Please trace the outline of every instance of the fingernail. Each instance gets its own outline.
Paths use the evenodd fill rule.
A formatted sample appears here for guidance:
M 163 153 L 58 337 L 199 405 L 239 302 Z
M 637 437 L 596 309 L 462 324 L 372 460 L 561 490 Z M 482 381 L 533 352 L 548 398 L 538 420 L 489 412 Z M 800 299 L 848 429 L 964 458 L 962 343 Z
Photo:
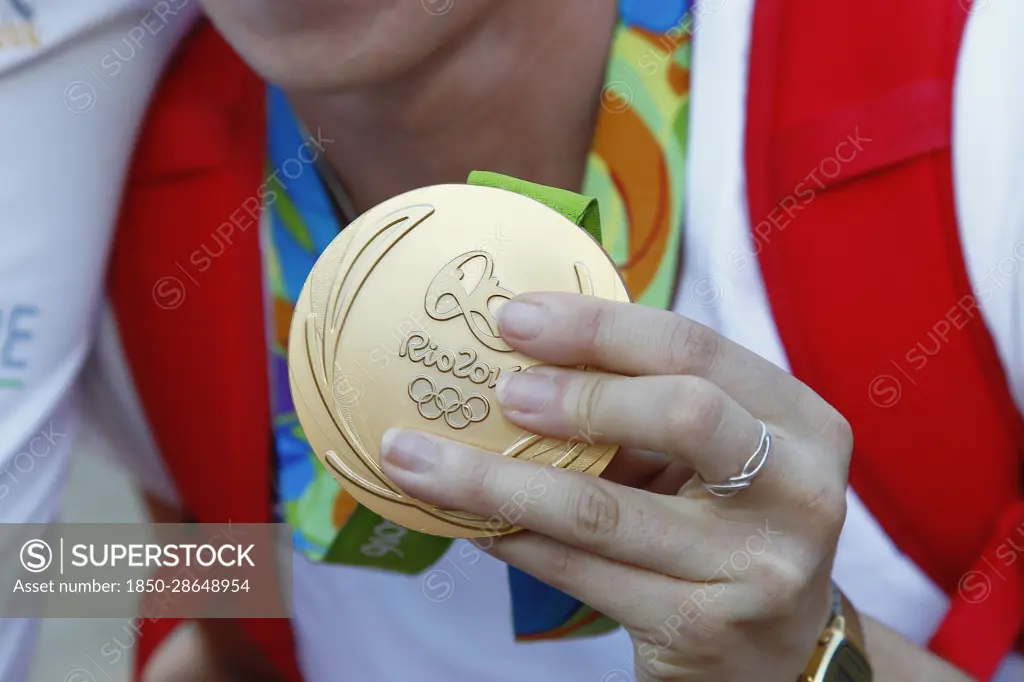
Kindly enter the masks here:
M 501 334 L 524 340 L 530 340 L 539 335 L 548 316 L 545 307 L 529 302 L 512 300 L 501 305 L 496 312 Z
M 546 375 L 529 372 L 517 372 L 504 374 L 500 377 L 496 387 L 498 399 L 502 406 L 509 410 L 527 413 L 535 413 L 543 411 L 549 404 L 556 391 L 554 379 Z
M 413 473 L 424 473 L 433 467 L 437 458 L 437 445 L 433 442 L 412 432 L 400 429 L 389 429 L 382 438 L 382 459 L 392 466 Z

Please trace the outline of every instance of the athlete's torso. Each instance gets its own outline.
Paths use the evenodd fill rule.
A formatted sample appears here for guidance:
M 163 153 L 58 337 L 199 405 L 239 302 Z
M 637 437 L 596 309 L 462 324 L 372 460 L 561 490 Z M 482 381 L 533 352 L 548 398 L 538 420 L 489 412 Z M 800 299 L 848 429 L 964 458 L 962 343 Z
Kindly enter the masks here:
M 309 562 L 295 554 L 295 632 L 306 679 L 316 682 L 353 679 L 482 680 L 556 679 L 617 681 L 630 679 L 632 647 L 622 632 L 591 640 L 513 644 L 506 567 L 458 542 L 431 573 L 411 578 Z M 721 2 L 702 15 L 695 42 L 684 276 L 675 309 L 704 322 L 782 366 L 787 364 L 754 260 L 740 269 L 731 255 L 743 248 L 752 253 L 743 168 L 743 140 L 747 67 L 753 0 Z M 1014 35 L 1021 10 L 1009 3 L 974 3 L 985 10 L 970 19 L 957 82 L 954 150 L 961 232 L 969 270 L 976 283 L 986 277 L 1006 295 L 994 297 L 984 312 L 1019 399 L 1022 387 L 1020 282 L 1021 204 L 1011 189 L 1022 180 L 1022 111 L 1024 83 L 1014 77 L 1024 59 L 1024 48 Z M 837 567 L 838 579 L 864 610 L 923 644 L 945 609 L 945 597 L 891 545 L 854 497 Z
M 631 679 L 632 644 L 620 633 L 589 641 L 513 645 L 505 568 L 467 545 L 457 544 L 427 577 L 402 578 L 295 560 L 297 634 L 304 668 L 313 682 L 335 682 L 353 675 L 374 679 L 448 680 L 468 673 L 475 679 L 510 681 L 525 677 L 616 682 Z M 743 151 L 747 68 L 753 0 L 720 3 L 700 20 L 694 47 L 687 222 L 684 233 L 686 261 L 675 310 L 706 323 L 781 366 L 787 366 L 754 257 L 738 268 L 735 252 L 754 254 L 746 208 Z M 1020 8 L 993 5 L 970 20 L 957 80 L 954 152 L 960 227 L 969 271 L 976 284 L 986 280 L 1000 291 L 984 311 L 1020 405 L 1024 406 L 1024 272 L 1024 203 L 1015 189 L 1024 183 L 1024 83 L 1015 76 L 1024 65 L 1024 47 L 1014 36 L 1024 17 Z M 862 609 L 923 645 L 945 612 L 949 600 L 894 547 L 853 493 L 836 569 L 837 579 Z M 1024 680 L 1024 667 L 1006 668 L 1000 680 Z M 398 655 L 382 655 L 378 641 L 390 641 Z

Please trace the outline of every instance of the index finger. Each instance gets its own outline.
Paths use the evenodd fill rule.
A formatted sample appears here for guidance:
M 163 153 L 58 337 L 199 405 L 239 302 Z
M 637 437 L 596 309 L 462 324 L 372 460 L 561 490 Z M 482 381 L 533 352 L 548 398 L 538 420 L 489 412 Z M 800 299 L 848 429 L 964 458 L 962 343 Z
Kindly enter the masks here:
M 694 553 L 683 557 L 677 552 L 666 552 L 664 547 L 691 547 L 714 535 L 713 518 L 702 512 L 698 501 L 672 496 L 657 495 L 615 484 L 589 475 L 493 454 L 430 434 L 402 429 L 391 429 L 383 437 L 381 466 L 388 477 L 410 496 L 444 509 L 457 509 L 533 531 L 581 549 L 622 562 L 676 576 L 696 570 L 714 571 L 713 560 L 707 553 Z
M 589 296 L 561 293 L 531 293 L 521 295 L 499 307 L 496 314 L 502 337 L 514 348 L 540 360 L 562 366 L 596 366 L 615 373 L 632 376 L 677 374 L 699 376 L 716 384 L 756 417 L 790 425 L 795 414 L 805 414 L 812 405 L 827 406 L 813 391 L 777 366 L 699 323 L 674 313 L 634 304 L 609 301 Z

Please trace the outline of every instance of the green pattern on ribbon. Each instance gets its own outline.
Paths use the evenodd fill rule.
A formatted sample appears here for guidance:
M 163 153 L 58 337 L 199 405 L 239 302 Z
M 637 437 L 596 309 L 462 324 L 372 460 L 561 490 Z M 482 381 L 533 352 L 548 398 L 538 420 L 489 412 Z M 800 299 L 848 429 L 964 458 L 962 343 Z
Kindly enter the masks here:
M 323 560 L 330 563 L 371 567 L 408 574 L 416 574 L 428 568 L 444 555 L 452 543 L 451 539 L 424 534 L 401 527 L 381 517 L 360 504 L 345 523 Z

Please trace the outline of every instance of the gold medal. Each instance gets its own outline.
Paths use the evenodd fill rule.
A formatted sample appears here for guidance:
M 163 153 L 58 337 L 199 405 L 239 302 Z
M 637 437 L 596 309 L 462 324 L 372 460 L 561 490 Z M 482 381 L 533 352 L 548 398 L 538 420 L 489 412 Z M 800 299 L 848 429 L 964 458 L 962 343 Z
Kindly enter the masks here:
M 342 232 L 319 258 L 297 301 L 289 339 L 289 364 L 292 393 L 300 424 L 322 464 L 357 501 L 383 517 L 417 531 L 450 537 L 482 537 L 515 531 L 507 522 L 437 508 L 406 496 L 383 473 L 379 465 L 381 437 L 388 428 L 403 427 L 434 433 L 495 453 L 598 475 L 618 448 L 589 442 L 564 443 L 525 432 L 503 419 L 494 389 L 500 377 L 541 363 L 508 346 L 498 332 L 494 311 L 505 301 L 528 291 L 564 291 L 628 302 L 628 293 L 612 261 L 592 236 L 555 211 L 533 200 L 507 190 L 465 185 L 443 185 L 412 191 L 375 206 Z

